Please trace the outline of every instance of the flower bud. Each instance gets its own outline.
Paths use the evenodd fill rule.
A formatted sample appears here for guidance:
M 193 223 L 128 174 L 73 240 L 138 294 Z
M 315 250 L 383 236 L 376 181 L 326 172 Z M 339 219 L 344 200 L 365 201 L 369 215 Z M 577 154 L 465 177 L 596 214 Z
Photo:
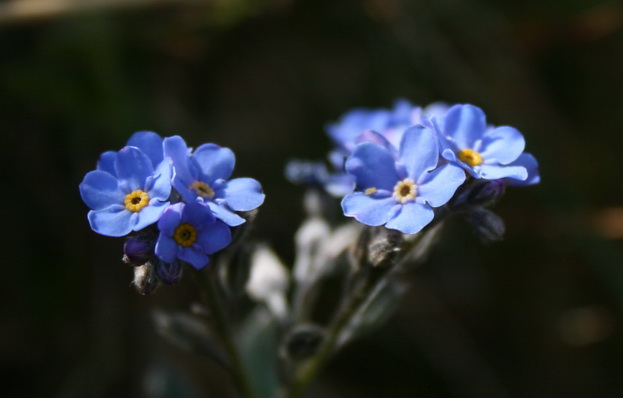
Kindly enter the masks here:
M 129 264 L 133 264 L 138 265 L 146 263 L 153 255 L 153 250 L 154 244 L 153 240 L 145 236 L 137 235 L 131 235 L 126 238 L 123 249 L 124 252 L 123 261 Z
M 324 330 L 319 326 L 311 324 L 297 325 L 288 334 L 285 338 L 282 354 L 293 360 L 302 360 L 311 357 L 317 352 L 323 341 L 325 336 Z
M 183 269 L 182 263 L 178 261 L 174 261 L 173 263 L 168 263 L 161 260 L 157 260 L 156 263 L 155 270 L 158 278 L 163 282 L 169 285 L 171 285 L 179 283 L 182 277 Z
M 467 222 L 472 226 L 476 235 L 485 241 L 498 241 L 502 239 L 505 231 L 505 226 L 503 220 L 497 215 L 491 211 L 486 209 L 478 209 L 468 212 L 466 218 Z
M 144 264 L 134 268 L 134 275 L 133 284 L 138 292 L 143 295 L 149 294 L 156 290 L 159 285 L 160 281 L 157 276 L 152 263 L 148 262 Z
M 459 211 L 477 207 L 488 207 L 496 203 L 504 194 L 506 186 L 506 182 L 502 179 L 493 180 L 473 179 L 459 188 L 452 200 L 451 205 L 455 210 Z

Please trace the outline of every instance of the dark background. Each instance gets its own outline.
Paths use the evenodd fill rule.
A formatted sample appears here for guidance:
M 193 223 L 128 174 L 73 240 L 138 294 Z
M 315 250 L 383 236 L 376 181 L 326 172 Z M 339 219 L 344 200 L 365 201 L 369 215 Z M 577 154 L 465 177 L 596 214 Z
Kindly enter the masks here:
M 623 5 L 616 1 L 580 0 L 485 1 L 481 0 L 259 0 L 75 2 L 64 8 L 42 8 L 57 1 L 31 1 L 32 8 L 15 7 L 27 1 L 0 1 L 0 112 L 2 187 L 2 288 L 0 292 L 0 395 L 4 397 L 156 397 L 144 392 L 166 378 L 176 381 L 188 396 L 223 396 L 228 376 L 208 360 L 195 359 L 159 338 L 152 329 L 151 312 L 154 308 L 183 309 L 195 298 L 191 279 L 143 298 L 130 287 L 131 269 L 120 261 L 122 240 L 100 236 L 90 231 L 77 186 L 102 151 L 120 148 L 135 130 L 154 130 L 165 136 L 181 134 L 192 147 L 210 141 L 234 149 L 238 159 L 235 175 L 260 179 L 267 196 L 254 233 L 274 246 L 286 263 L 292 263 L 292 236 L 302 218 L 302 189 L 283 179 L 283 165 L 291 158 L 320 159 L 331 147 L 322 127 L 353 107 L 389 107 L 400 96 L 423 106 L 431 102 L 472 103 L 484 109 L 491 123 L 513 125 L 525 135 L 528 149 L 540 161 L 542 184 L 533 187 L 509 189 L 497 209 L 507 223 L 506 240 L 484 246 L 461 220 L 451 222 L 426 265 L 412 276 L 411 288 L 396 315 L 381 329 L 345 349 L 320 376 L 309 396 L 341 397 L 615 397 L 623 392 L 623 177 Z

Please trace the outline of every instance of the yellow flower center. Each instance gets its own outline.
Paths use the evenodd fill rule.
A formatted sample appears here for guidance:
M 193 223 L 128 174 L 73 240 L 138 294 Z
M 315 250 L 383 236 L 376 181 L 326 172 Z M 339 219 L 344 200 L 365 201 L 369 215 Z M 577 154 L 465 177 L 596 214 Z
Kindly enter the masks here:
M 467 164 L 472 167 L 482 164 L 483 162 L 481 155 L 477 152 L 470 149 L 463 149 L 458 152 L 458 156 L 459 160 Z
M 376 191 L 377 193 L 377 188 L 373 187 L 369 188 L 368 188 L 364 191 L 365 195 L 371 195 L 375 193 Z
M 132 212 L 138 212 L 144 207 L 148 205 L 149 201 L 149 195 L 145 192 L 141 190 L 135 190 L 125 196 L 124 203 L 126 209 Z
M 197 237 L 197 232 L 194 226 L 186 223 L 181 223 L 175 230 L 173 235 L 173 239 L 175 240 L 178 245 L 186 247 L 190 246 L 196 241 Z
M 402 204 L 406 203 L 406 202 L 415 200 L 417 192 L 417 185 L 411 178 L 406 178 L 396 184 L 394 188 L 393 195 L 396 200 Z
M 203 182 L 198 181 L 194 181 L 189 187 L 189 189 L 193 190 L 197 195 L 203 198 L 212 199 L 214 199 L 213 198 L 215 194 L 212 188 L 207 184 Z

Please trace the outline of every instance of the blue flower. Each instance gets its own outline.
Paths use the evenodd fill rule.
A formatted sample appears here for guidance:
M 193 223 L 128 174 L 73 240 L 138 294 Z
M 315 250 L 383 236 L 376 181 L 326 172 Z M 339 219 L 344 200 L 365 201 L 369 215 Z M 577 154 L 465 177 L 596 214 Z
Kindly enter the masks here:
M 215 218 L 209 207 L 198 202 L 194 202 L 187 205 L 183 203 L 177 203 L 168 207 L 164 212 L 158 222 L 160 233 L 155 248 L 156 255 L 164 262 L 172 264 L 178 259 L 188 263 L 197 269 L 203 268 L 209 261 L 209 255 L 221 250 L 229 245 L 232 239 L 230 229 L 226 224 Z
M 514 163 L 521 155 L 525 147 L 524 138 L 520 132 L 513 127 L 505 126 L 495 127 L 487 125 L 485 113 L 478 107 L 467 104 L 465 105 L 456 105 L 450 108 L 443 119 L 436 123 L 436 128 L 440 141 L 440 146 L 442 157 L 461 166 L 474 178 L 493 179 L 508 178 L 523 181 L 527 179 L 528 175 L 526 168 L 522 165 Z
M 168 161 L 161 161 L 154 170 L 153 163 L 145 153 L 136 147 L 126 146 L 117 153 L 113 162 L 113 168 L 114 174 L 101 170 L 88 172 L 79 188 L 83 200 L 91 210 L 88 214 L 89 223 L 94 231 L 103 235 L 117 237 L 126 235 L 132 231 L 138 231 L 156 222 L 168 204 L 167 200 L 171 191 L 171 167 Z
M 149 131 L 140 131 L 133 134 L 128 141 L 126 145 L 136 147 L 144 152 L 152 162 L 152 166 L 154 170 L 163 159 L 163 139 L 157 133 Z M 116 176 L 114 164 L 117 152 L 113 151 L 106 151 L 100 155 L 100 157 L 97 163 L 97 170 L 102 170 Z
M 187 204 L 198 201 L 209 206 L 216 216 L 230 226 L 238 226 L 246 221 L 234 211 L 247 211 L 255 209 L 263 203 L 265 196 L 262 192 L 261 185 L 255 180 L 251 178 L 238 178 L 229 180 L 235 166 L 235 156 L 231 150 L 214 144 L 204 144 L 197 148 L 192 154 L 183 139 L 178 136 L 164 138 L 164 150 L 165 156 L 171 157 L 174 169 L 173 186 Z
M 512 186 L 525 186 L 532 185 L 540 183 L 540 175 L 537 161 L 532 154 L 528 153 L 522 153 L 515 161 L 509 164 L 509 166 L 520 166 L 526 168 L 527 172 L 527 177 L 524 181 L 510 178 L 505 181 Z
M 438 143 L 434 133 L 428 128 L 421 126 L 413 126 L 404 133 L 397 158 L 386 147 L 373 143 L 363 143 L 358 145 L 346 162 L 346 170 L 355 178 L 358 191 L 347 196 L 341 201 L 344 215 L 354 217 L 362 223 L 371 226 L 385 225 L 385 227 L 409 234 L 416 233 L 433 220 L 434 214 L 433 207 L 438 207 L 447 203 L 465 179 L 465 174 L 461 168 L 452 164 L 446 164 L 436 168 L 439 160 Z
M 431 127 L 428 119 L 434 115 L 442 116 L 448 108 L 447 104 L 439 103 L 434 103 L 424 108 L 416 106 L 405 100 L 399 99 L 394 104 L 392 109 L 355 109 L 342 116 L 338 122 L 330 124 L 326 127 L 327 132 L 336 145 L 336 149 L 329 153 L 329 161 L 336 172 L 327 174 L 322 181 L 325 190 L 333 196 L 342 197 L 352 192 L 354 188 L 354 182 L 352 177 L 344 172 L 344 161 L 358 144 L 365 142 L 374 142 L 387 148 L 391 151 L 397 152 L 404 132 L 410 127 L 417 124 L 422 124 Z

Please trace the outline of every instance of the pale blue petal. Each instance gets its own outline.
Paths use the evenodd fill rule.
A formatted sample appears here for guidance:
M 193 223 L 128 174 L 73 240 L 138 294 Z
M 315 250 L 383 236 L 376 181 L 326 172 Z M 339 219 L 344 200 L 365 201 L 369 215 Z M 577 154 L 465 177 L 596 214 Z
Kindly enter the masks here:
M 386 223 L 385 228 L 394 229 L 407 234 L 413 234 L 418 232 L 433 220 L 434 216 L 434 212 L 428 205 L 417 202 L 408 202 L 401 206 L 398 212 Z
M 372 142 L 384 147 L 394 154 L 395 150 L 389 141 L 382 135 L 374 131 L 370 130 L 366 130 L 359 135 L 355 140 L 355 144 L 366 142 Z
M 171 236 L 161 231 L 155 246 L 155 254 L 163 261 L 169 263 L 173 263 L 177 259 L 177 255 L 179 247 L 178 246 Z
M 231 227 L 234 227 L 243 224 L 246 220 L 233 212 L 227 209 L 223 206 L 221 206 L 213 202 L 208 202 L 207 204 L 212 211 L 215 217 L 221 220 Z
M 184 202 L 191 203 L 195 201 L 199 197 L 195 191 L 188 188 L 191 184 L 188 184 L 178 178 L 176 174 L 175 174 L 177 170 L 174 171 L 174 176 L 172 180 L 172 184 L 175 189 L 181 196 Z
M 181 222 L 182 214 L 185 204 L 180 202 L 172 205 L 168 206 L 161 215 L 158 224 L 158 228 L 160 231 L 168 236 L 173 236 L 174 232 L 177 227 Z
M 163 160 L 163 138 L 154 132 L 148 131 L 141 131 L 133 134 L 127 142 L 127 146 L 133 146 L 138 148 L 144 152 L 150 159 L 154 168 Z
M 109 173 L 114 176 L 117 176 L 114 168 L 114 161 L 118 153 L 114 151 L 108 151 L 101 154 L 96 167 L 98 169 Z
M 171 191 L 171 179 L 172 167 L 170 162 L 168 159 L 162 161 L 155 170 L 153 175 L 148 178 L 145 185 L 150 198 L 151 199 L 156 198 L 163 201 L 168 199 Z
M 356 192 L 343 198 L 341 203 L 344 215 L 352 217 L 364 224 L 371 226 L 378 226 L 386 223 L 394 210 L 394 207 L 399 206 L 394 198 L 391 196 L 383 198 L 375 198 L 360 192 Z
M 363 190 L 374 187 L 380 189 L 392 190 L 399 178 L 395 165 L 395 160 L 388 150 L 383 147 L 373 143 L 362 143 L 356 147 L 351 157 L 347 159 L 345 166 L 347 172 L 355 177 L 357 187 Z
M 124 206 L 120 205 L 114 205 L 104 209 L 96 211 L 89 211 L 88 218 L 91 228 L 96 232 L 102 235 L 114 237 L 119 237 L 124 236 L 130 233 L 135 220 L 132 216 L 133 215 L 130 211 L 126 210 Z
M 219 179 L 228 180 L 234 170 L 235 162 L 235 155 L 230 149 L 221 147 L 215 144 L 204 144 L 196 149 L 192 157 L 194 163 L 198 168 L 198 179 L 210 185 L 215 181 Z
M 528 153 L 522 153 L 516 161 L 512 162 L 509 166 L 521 166 L 526 168 L 528 176 L 524 181 L 519 180 L 511 178 L 507 180 L 509 185 L 518 186 L 526 186 L 540 183 L 540 175 L 537 161 L 534 156 Z
M 444 134 L 452 139 L 460 149 L 473 148 L 476 141 L 482 138 L 486 128 L 486 117 L 483 111 L 479 108 L 468 104 L 463 105 L 455 105 L 448 110 L 443 123 Z
M 178 258 L 183 261 L 191 265 L 196 269 L 200 269 L 206 266 L 209 262 L 209 256 L 203 253 L 200 249 L 198 245 L 195 244 L 189 247 L 180 247 L 178 253 Z
M 144 207 L 138 212 L 138 219 L 136 223 L 133 227 L 133 231 L 138 231 L 158 221 L 161 215 L 166 208 L 170 202 L 160 202 L 156 200 L 152 200 L 149 205 Z
M 114 204 L 122 205 L 126 195 L 119 187 L 118 180 L 110 174 L 101 170 L 96 170 L 87 173 L 79 187 L 81 196 L 86 205 L 92 210 L 100 210 Z
M 115 160 L 115 170 L 119 180 L 125 182 L 131 191 L 145 189 L 145 182 L 153 173 L 153 167 L 150 159 L 139 149 L 135 147 L 126 146 L 119 151 Z
M 482 149 L 480 153 L 485 163 L 494 163 L 507 164 L 513 162 L 518 158 L 525 148 L 525 141 L 523 136 L 517 129 L 507 126 L 502 126 L 491 130 L 486 133 L 483 139 L 482 145 Z
M 431 207 L 438 207 L 443 205 L 450 200 L 458 188 L 465 181 L 465 173 L 463 169 L 453 164 L 446 164 L 427 174 L 419 182 L 417 189 L 417 196 L 426 201 Z
M 212 224 L 215 222 L 215 218 L 209 206 L 198 202 L 194 202 L 186 205 L 182 215 L 181 223 L 187 223 L 193 225 L 199 229 L 202 225 Z
M 439 159 L 439 155 L 437 139 L 433 132 L 428 128 L 421 126 L 414 126 L 405 131 L 400 146 L 400 161 L 405 168 L 409 177 L 416 180 L 424 173 L 434 169 L 437 165 Z
M 190 156 L 189 149 L 183 139 L 179 136 L 166 137 L 163 142 L 164 156 L 166 157 L 170 157 L 173 163 L 175 177 L 185 186 L 189 186 L 196 180 L 196 176 L 191 174 L 189 167 L 189 162 Z
M 484 165 L 474 167 L 480 178 L 491 180 L 503 178 L 511 178 L 523 181 L 528 177 L 528 173 L 525 167 L 521 166 L 512 166 L 492 165 L 482 164 Z
M 237 178 L 226 182 L 216 191 L 216 197 L 225 199 L 227 206 L 235 211 L 247 211 L 252 210 L 258 207 L 264 202 L 265 196 L 262 192 L 262 188 L 258 181 L 251 178 Z
M 204 253 L 211 254 L 223 249 L 231 243 L 232 237 L 230 228 L 222 222 L 217 220 L 216 222 L 203 228 L 198 232 L 197 241 L 196 243 L 201 247 Z

